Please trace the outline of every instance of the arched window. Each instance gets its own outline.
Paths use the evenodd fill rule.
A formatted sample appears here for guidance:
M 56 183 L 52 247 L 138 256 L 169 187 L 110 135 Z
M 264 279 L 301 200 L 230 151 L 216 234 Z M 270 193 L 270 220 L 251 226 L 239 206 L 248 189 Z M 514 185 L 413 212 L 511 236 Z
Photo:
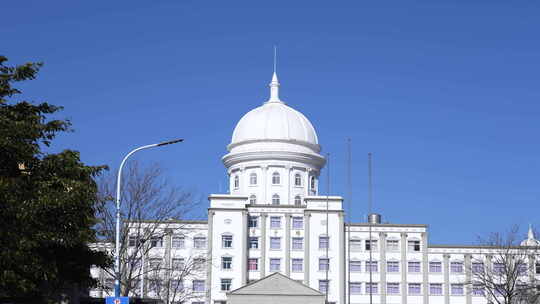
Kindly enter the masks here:
M 274 194 L 272 197 L 272 204 L 275 205 L 279 205 L 280 203 L 280 196 L 278 194 Z
M 274 172 L 272 175 L 272 184 L 276 185 L 280 184 L 280 174 L 278 172 Z
M 234 180 L 234 188 L 237 189 L 239 188 L 239 176 L 237 175 L 235 175 Z
M 299 196 L 295 196 L 294 201 L 295 206 L 301 206 L 301 197 Z
M 296 173 L 295 176 L 295 186 L 301 186 L 302 184 L 301 179 L 301 175 L 298 173 Z
M 256 185 L 257 183 L 257 174 L 255 173 L 251 173 L 250 176 L 250 184 L 252 185 Z
M 315 176 L 311 176 L 310 182 L 310 186 L 311 190 L 315 190 L 316 186 L 315 188 Z
M 256 201 L 256 197 L 255 195 L 251 195 L 249 198 L 249 203 L 252 204 L 256 204 L 257 200 Z

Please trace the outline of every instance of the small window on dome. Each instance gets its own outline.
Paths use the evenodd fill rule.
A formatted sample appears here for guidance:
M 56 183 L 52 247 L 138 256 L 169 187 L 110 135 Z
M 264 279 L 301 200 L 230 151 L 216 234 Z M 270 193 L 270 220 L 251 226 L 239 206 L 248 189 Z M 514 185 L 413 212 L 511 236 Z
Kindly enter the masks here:
M 234 180 L 234 188 L 237 189 L 239 188 L 239 176 L 237 175 L 235 175 Z
M 301 198 L 300 196 L 296 196 L 294 200 L 295 207 L 296 206 L 301 206 Z
M 272 184 L 276 185 L 280 184 L 280 174 L 278 172 L 274 172 L 272 175 Z
M 295 176 L 295 186 L 301 186 L 302 184 L 301 179 L 301 175 L 298 173 L 296 173 Z
M 255 195 L 251 195 L 249 198 L 249 203 L 252 204 L 256 204 L 257 202 L 256 197 Z
M 256 185 L 257 183 L 257 174 L 255 173 L 251 173 L 250 176 L 250 185 Z
M 315 176 L 311 176 L 310 185 L 311 190 L 315 190 L 316 186 L 315 188 Z
M 280 196 L 278 194 L 274 194 L 272 197 L 272 205 L 279 205 L 280 203 Z

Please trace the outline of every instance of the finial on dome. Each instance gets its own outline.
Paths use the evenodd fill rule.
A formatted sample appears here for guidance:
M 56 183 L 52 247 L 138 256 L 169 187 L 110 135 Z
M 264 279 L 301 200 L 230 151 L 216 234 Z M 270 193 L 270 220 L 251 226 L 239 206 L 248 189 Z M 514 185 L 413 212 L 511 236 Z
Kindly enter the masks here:
M 280 85 L 278 79 L 276 69 L 277 71 L 277 48 L 278 47 L 274 46 L 274 57 L 273 74 L 271 83 L 269 84 L 270 88 L 270 97 L 268 101 L 267 100 L 268 103 L 273 102 L 283 103 L 284 102 L 280 100 L 279 95 L 279 87 Z
M 532 239 L 534 240 L 535 238 L 534 233 L 532 227 L 532 226 L 533 225 L 529 224 L 528 237 L 528 239 Z

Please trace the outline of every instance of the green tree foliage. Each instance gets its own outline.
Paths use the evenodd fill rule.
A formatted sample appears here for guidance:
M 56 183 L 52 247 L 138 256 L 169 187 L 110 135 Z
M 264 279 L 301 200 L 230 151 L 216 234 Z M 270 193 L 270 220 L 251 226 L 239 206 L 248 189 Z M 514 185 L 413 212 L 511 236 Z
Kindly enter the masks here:
M 104 254 L 90 250 L 87 243 L 95 241 L 95 233 L 92 228 L 95 223 L 94 210 L 97 188 L 94 178 L 106 167 L 100 166 L 87 166 L 81 162 L 77 151 L 66 150 L 56 154 L 44 152 L 58 133 L 70 131 L 70 121 L 49 119 L 47 118 L 63 108 L 46 103 L 37 104 L 25 101 L 14 102 L 13 98 L 22 93 L 11 84 L 35 78 L 42 64 L 38 63 L 29 63 L 14 67 L 5 65 L 8 59 L 0 55 L 0 297 L 34 297 L 45 302 L 54 300 L 65 289 L 75 286 L 83 288 L 97 283 L 90 278 L 89 269 L 91 265 L 106 267 L 111 263 Z

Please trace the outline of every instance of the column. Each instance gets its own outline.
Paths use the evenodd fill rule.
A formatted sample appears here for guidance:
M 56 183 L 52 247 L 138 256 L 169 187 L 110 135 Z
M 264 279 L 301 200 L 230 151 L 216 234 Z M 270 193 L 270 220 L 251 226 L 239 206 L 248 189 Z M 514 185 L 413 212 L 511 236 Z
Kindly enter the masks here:
M 407 237 L 406 233 L 401 233 L 401 284 L 400 292 L 401 290 L 402 299 L 401 304 L 407 304 Z
M 306 177 L 305 185 L 304 190 L 305 188 L 305 196 L 309 196 L 310 186 L 310 182 L 309 184 L 310 178 L 310 172 L 313 170 L 308 168 L 306 170 L 306 174 L 305 179 Z
M 206 303 L 211 304 L 211 292 L 212 270 L 213 258 L 212 254 L 213 240 L 213 218 L 216 212 L 212 211 L 208 211 L 208 224 L 207 247 L 207 267 L 206 290 Z
M 268 204 L 267 195 L 268 182 L 267 184 L 268 177 L 267 175 L 268 167 L 267 165 L 263 165 L 262 167 L 261 165 L 262 173 L 262 196 L 259 203 L 259 200 L 258 203 L 261 204 Z
M 249 181 L 249 177 L 246 177 L 245 172 L 245 167 L 241 167 L 238 172 L 239 178 L 239 189 L 240 194 L 247 194 L 247 189 L 246 185 L 247 185 Z
M 379 268 L 380 266 L 380 303 L 382 304 L 386 304 L 386 281 L 387 283 L 386 276 L 386 233 L 382 232 L 379 233 L 380 249 L 380 257 L 379 259 L 380 263 Z
M 304 257 L 304 284 L 311 287 L 310 284 L 310 259 L 309 261 L 310 253 L 310 221 L 311 215 L 309 212 L 305 212 L 304 219 L 305 231 L 305 235 L 304 242 L 305 240 Z
M 286 213 L 285 218 L 285 274 L 286 276 L 290 276 L 290 250 L 291 238 L 290 234 L 291 230 L 291 215 Z
M 492 272 L 493 270 L 492 255 L 489 254 L 485 256 L 485 263 L 484 267 L 486 267 L 486 273 L 494 273 Z M 492 303 L 493 301 L 491 294 L 486 290 L 485 291 L 486 296 L 487 300 L 487 303 Z
M 266 235 L 267 235 L 266 231 L 267 219 L 267 214 L 262 212 L 261 217 L 261 228 L 260 245 L 261 255 L 260 266 L 261 278 L 265 277 L 266 261 Z
M 342 244 L 339 247 L 340 253 L 338 257 L 342 261 L 339 261 L 339 269 L 340 273 L 339 277 L 342 279 L 338 281 L 340 285 L 339 287 L 340 293 L 339 303 L 344 304 L 345 302 L 345 290 L 347 287 L 347 282 L 345 278 L 346 277 L 345 266 L 345 245 L 346 247 L 345 236 L 344 213 L 340 212 L 338 215 L 339 221 L 339 244 Z
M 290 166 L 286 166 L 286 168 L 288 172 L 288 177 L 287 192 L 287 196 L 288 204 L 290 205 L 294 205 L 294 200 L 291 196 L 291 189 L 294 182 L 291 175 L 292 173 L 292 167 Z
M 171 272 L 171 258 L 172 236 L 173 232 L 171 228 L 167 228 L 166 230 L 165 228 L 165 236 L 163 241 L 165 242 L 165 253 L 164 257 L 165 261 L 165 282 L 166 286 L 170 286 Z M 170 295 L 170 288 L 166 288 L 166 298 L 169 299 Z
M 424 304 L 428 304 L 429 303 L 428 270 L 428 237 L 427 232 L 423 232 L 421 235 L 422 241 L 421 247 L 422 253 L 422 270 L 423 280 L 422 284 L 423 294 L 423 302 Z
M 247 237 L 248 233 L 247 224 L 247 211 L 243 209 L 242 214 L 242 232 L 241 241 L 242 251 L 241 264 L 242 262 L 241 269 L 242 274 L 241 279 L 241 286 L 242 286 L 246 285 L 247 281 L 248 272 L 247 265 L 247 257 L 248 253 L 247 246 Z
M 446 304 L 450 304 L 450 300 L 449 275 L 449 261 L 450 255 L 448 254 L 444 254 L 443 257 L 443 262 L 444 282 L 443 286 L 444 284 L 443 290 L 444 288 L 444 303 Z
M 465 271 L 465 278 L 466 276 L 465 282 L 466 282 L 465 286 L 466 304 L 472 304 L 472 287 L 470 283 L 472 282 L 471 273 L 471 268 L 472 264 L 471 260 L 472 260 L 471 254 L 465 254 L 465 259 L 464 263 Z

